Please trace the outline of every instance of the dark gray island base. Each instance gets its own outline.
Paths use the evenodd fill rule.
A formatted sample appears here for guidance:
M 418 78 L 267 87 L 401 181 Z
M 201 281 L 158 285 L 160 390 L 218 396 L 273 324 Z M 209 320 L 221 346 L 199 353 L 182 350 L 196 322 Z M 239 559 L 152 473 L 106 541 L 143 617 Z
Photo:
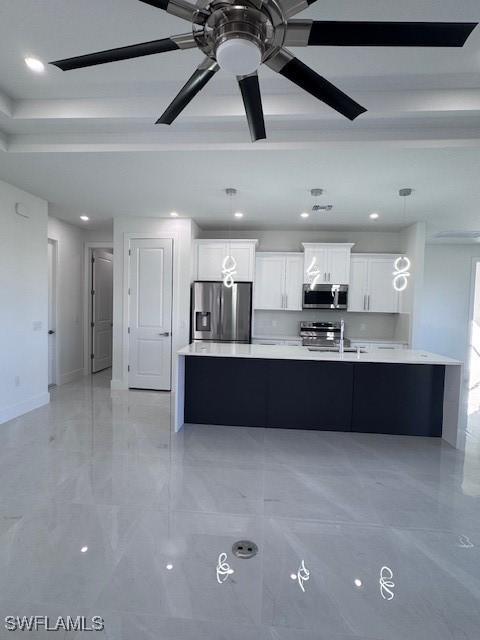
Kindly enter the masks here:
M 308 360 L 228 357 L 190 356 L 185 353 L 184 388 L 184 423 L 354 432 L 441 437 L 444 417 L 444 394 L 445 364 L 429 364 Z

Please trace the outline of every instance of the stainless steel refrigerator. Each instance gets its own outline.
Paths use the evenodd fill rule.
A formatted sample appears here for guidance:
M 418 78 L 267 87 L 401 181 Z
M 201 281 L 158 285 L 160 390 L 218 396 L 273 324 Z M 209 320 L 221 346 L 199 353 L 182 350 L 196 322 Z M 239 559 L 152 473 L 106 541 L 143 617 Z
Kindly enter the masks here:
M 195 281 L 192 286 L 191 309 L 191 341 L 207 341 L 251 343 L 252 298 L 252 282 L 237 282 L 230 288 L 226 287 L 221 281 Z

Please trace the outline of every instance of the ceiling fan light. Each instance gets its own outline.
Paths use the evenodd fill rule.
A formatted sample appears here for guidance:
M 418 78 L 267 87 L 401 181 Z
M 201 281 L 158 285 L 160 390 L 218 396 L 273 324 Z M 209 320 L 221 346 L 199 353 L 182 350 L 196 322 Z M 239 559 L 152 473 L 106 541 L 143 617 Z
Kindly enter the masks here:
M 223 70 L 237 76 L 244 76 L 256 72 L 261 63 L 262 57 L 260 49 L 255 43 L 250 40 L 243 38 L 231 38 L 221 43 L 216 50 L 216 58 L 219 65 Z

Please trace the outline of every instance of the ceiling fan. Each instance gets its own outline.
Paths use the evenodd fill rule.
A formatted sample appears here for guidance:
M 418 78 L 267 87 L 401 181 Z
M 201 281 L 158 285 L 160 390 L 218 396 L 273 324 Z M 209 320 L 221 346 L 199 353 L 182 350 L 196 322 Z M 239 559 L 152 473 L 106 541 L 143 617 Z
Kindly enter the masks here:
M 185 0 L 139 0 L 144 3 L 165 11 L 191 23 L 193 29 L 188 33 L 57 61 L 50 63 L 65 71 L 181 49 L 199 48 L 206 56 L 156 123 L 171 124 L 216 73 L 221 69 L 237 76 L 251 135 L 252 141 L 266 138 L 263 110 L 257 70 L 263 63 L 352 121 L 367 110 L 354 100 L 294 56 L 284 47 L 322 46 L 462 47 L 478 23 L 392 22 L 295 20 L 291 18 L 311 5 L 316 0 L 199 0 L 196 6 Z

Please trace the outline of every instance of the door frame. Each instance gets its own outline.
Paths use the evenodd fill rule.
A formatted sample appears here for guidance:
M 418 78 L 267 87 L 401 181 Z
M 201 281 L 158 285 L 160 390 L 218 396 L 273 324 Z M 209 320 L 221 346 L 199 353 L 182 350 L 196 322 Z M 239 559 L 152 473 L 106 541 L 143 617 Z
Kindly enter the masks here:
M 84 375 L 91 375 L 91 361 L 90 357 L 92 346 L 91 323 L 92 308 L 91 299 L 91 287 L 92 277 L 91 260 L 93 249 L 103 249 L 112 252 L 115 258 L 113 246 L 113 242 L 100 242 L 92 241 L 84 243 L 84 316 L 83 320 L 84 348 Z
M 59 247 L 58 240 L 53 238 L 47 237 L 47 251 L 48 249 L 48 244 L 52 244 L 53 250 L 53 272 L 52 276 L 53 284 L 53 302 L 55 325 L 55 346 L 54 369 L 54 381 L 51 386 L 58 385 L 59 361 L 59 347 L 60 341 L 59 337 L 58 306 L 58 284 L 59 262 Z M 47 362 L 47 378 L 48 374 L 49 359 Z M 47 326 L 47 331 L 50 329 Z
M 130 286 L 130 258 L 129 253 L 131 240 L 171 240 L 172 244 L 172 307 L 171 311 L 172 319 L 172 343 L 170 367 L 171 373 L 171 391 L 162 393 L 172 393 L 175 389 L 175 376 L 174 355 L 179 347 L 176 343 L 179 313 L 178 304 L 179 275 L 180 271 L 179 257 L 177 249 L 178 239 L 178 235 L 173 231 L 164 233 L 154 234 L 149 233 L 125 232 L 123 238 L 123 284 L 122 337 L 122 376 L 123 380 L 122 389 L 128 389 L 129 382 L 128 369 L 130 350 L 130 343 L 128 331 L 129 321 L 129 299 L 128 290 Z
M 476 277 L 477 265 L 480 264 L 480 257 L 472 257 L 471 263 L 470 280 L 470 291 L 468 311 L 468 318 L 467 341 L 465 346 L 466 360 L 464 366 L 464 371 L 463 373 L 464 381 L 468 382 L 470 377 L 470 347 L 472 336 L 472 322 L 475 302 L 476 284 Z

